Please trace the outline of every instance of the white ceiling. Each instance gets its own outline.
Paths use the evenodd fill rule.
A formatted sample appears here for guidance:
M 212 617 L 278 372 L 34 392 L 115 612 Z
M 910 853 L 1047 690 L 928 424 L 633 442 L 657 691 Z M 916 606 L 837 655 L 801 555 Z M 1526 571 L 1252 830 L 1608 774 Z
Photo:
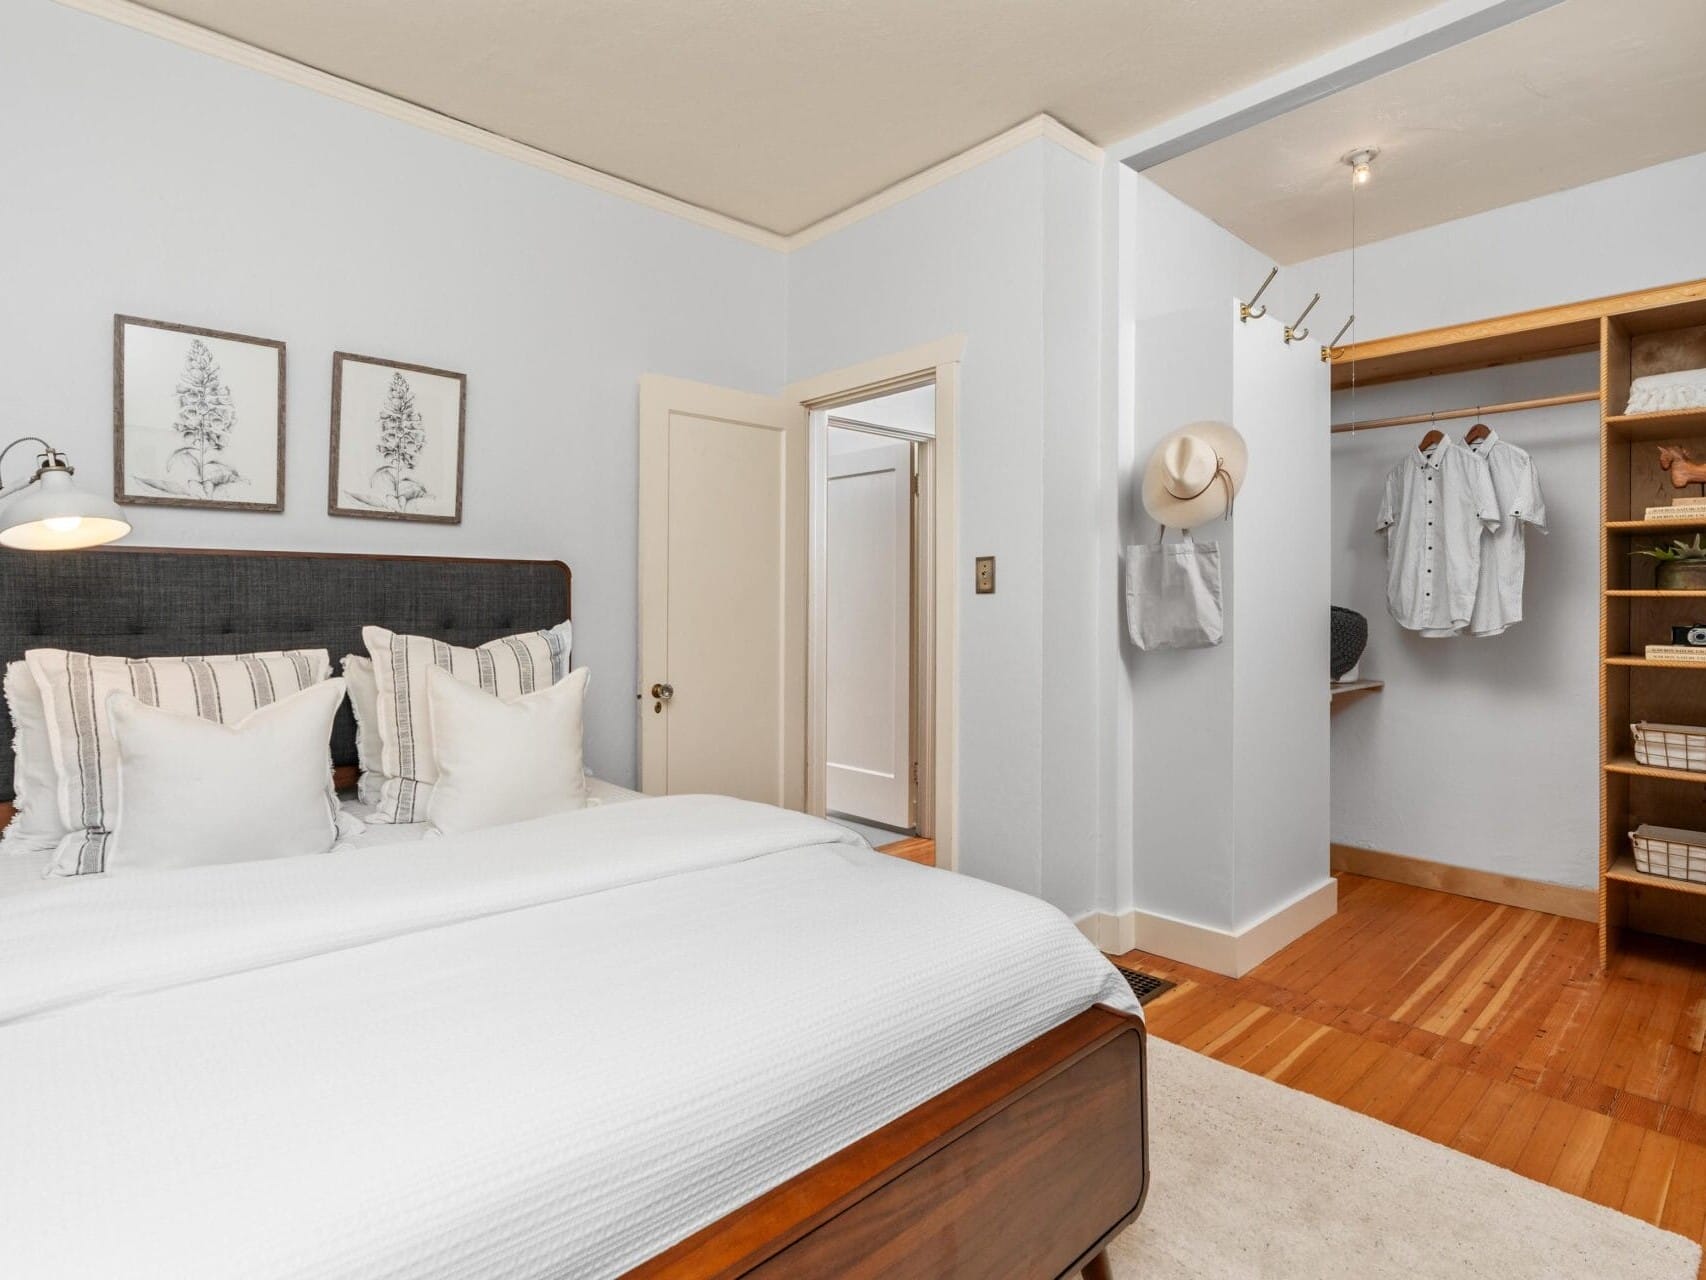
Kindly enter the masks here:
M 1380 147 L 1372 181 L 1357 194 L 1357 240 L 1365 243 L 1706 150 L 1706 0 L 1568 0 L 1557 6 L 1154 167 L 1147 176 L 1285 265 L 1349 245 L 1349 172 L 1337 159 L 1358 146 Z
M 146 6 L 674 197 L 779 233 L 793 232 L 1045 111 L 1098 144 L 1111 143 L 1428 8 L 1435 0 L 295 0 L 146 0 Z

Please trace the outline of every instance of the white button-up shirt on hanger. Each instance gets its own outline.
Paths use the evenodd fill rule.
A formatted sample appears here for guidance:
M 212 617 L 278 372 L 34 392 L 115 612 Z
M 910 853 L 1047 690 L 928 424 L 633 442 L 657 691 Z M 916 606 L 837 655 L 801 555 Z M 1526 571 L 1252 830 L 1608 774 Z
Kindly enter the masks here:
M 1401 626 L 1433 638 L 1454 635 L 1470 624 L 1478 586 L 1483 532 L 1499 524 L 1499 507 L 1487 463 L 1465 447 L 1445 439 L 1424 454 L 1414 449 L 1388 473 L 1376 525 L 1388 539 L 1388 601 L 1391 614 Z
M 1489 429 L 1488 434 L 1468 448 L 1488 464 L 1500 514 L 1500 523 L 1484 537 L 1480 578 L 1469 631 L 1476 636 L 1494 636 L 1521 620 L 1525 562 L 1525 523 L 1545 533 L 1546 512 L 1535 468 L 1527 452 L 1504 441 Z

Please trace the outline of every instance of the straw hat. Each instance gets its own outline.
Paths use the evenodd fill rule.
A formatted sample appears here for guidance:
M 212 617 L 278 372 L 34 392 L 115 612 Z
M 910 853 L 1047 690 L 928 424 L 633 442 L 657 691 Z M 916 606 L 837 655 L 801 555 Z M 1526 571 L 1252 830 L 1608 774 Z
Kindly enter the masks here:
M 1247 470 L 1247 448 L 1240 434 L 1229 424 L 1205 421 L 1188 424 L 1165 437 L 1150 456 L 1142 481 L 1142 502 L 1149 515 L 1162 525 L 1186 530 L 1230 515 L 1233 498 L 1241 487 Z

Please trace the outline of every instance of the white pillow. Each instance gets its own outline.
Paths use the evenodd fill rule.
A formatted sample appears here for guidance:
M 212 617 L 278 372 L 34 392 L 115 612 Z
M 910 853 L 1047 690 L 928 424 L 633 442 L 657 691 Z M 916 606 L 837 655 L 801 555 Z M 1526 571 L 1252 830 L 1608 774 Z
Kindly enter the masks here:
M 107 804 L 106 872 L 186 867 L 324 853 L 337 841 L 339 832 L 328 745 L 332 723 L 346 691 L 342 679 L 330 679 L 262 707 L 232 723 L 219 723 L 194 715 L 155 708 L 126 692 L 112 692 L 106 700 L 120 783 L 117 803 Z
M 110 829 L 106 806 L 116 801 L 118 789 L 116 756 L 106 701 L 114 691 L 130 694 L 150 705 L 220 723 L 234 723 L 258 708 L 327 680 L 330 660 L 325 649 L 234 655 L 134 659 L 96 656 L 63 650 L 37 649 L 24 655 L 43 697 L 56 772 L 60 816 L 67 830 L 54 853 L 50 874 L 71 875 L 102 872 Z
M 429 791 L 426 818 L 436 829 L 447 834 L 504 824 L 585 807 L 588 795 L 583 763 L 583 707 L 589 672 L 582 667 L 550 687 L 506 701 L 463 682 L 436 666 L 425 673 L 426 699 L 432 724 L 437 780 Z
M 0 835 L 0 855 L 28 856 L 39 861 L 43 869 L 67 831 L 58 806 L 58 780 L 42 694 L 26 663 L 20 660 L 6 665 L 3 686 L 14 730 L 14 817 Z
M 380 798 L 384 776 L 381 759 L 382 749 L 378 718 L 378 690 L 371 658 L 351 654 L 342 658 L 341 667 L 356 725 L 356 744 L 359 772 L 356 793 L 361 804 L 375 806 Z
M 371 657 L 378 691 L 378 712 L 383 780 L 374 815 L 374 821 L 408 823 L 425 820 L 431 787 L 437 777 L 432 728 L 426 706 L 426 671 L 434 665 L 460 680 L 506 701 L 553 685 L 568 675 L 572 628 L 566 621 L 553 629 L 503 637 L 474 648 L 457 647 L 428 637 L 397 634 L 377 626 L 364 627 L 363 636 Z

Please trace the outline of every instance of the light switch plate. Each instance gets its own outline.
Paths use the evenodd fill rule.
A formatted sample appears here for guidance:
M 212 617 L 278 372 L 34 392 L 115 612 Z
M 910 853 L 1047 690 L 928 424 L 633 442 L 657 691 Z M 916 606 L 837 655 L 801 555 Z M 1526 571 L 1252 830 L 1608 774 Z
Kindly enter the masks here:
M 977 594 L 992 594 L 995 590 L 995 556 L 980 556 L 975 559 L 975 590 Z

